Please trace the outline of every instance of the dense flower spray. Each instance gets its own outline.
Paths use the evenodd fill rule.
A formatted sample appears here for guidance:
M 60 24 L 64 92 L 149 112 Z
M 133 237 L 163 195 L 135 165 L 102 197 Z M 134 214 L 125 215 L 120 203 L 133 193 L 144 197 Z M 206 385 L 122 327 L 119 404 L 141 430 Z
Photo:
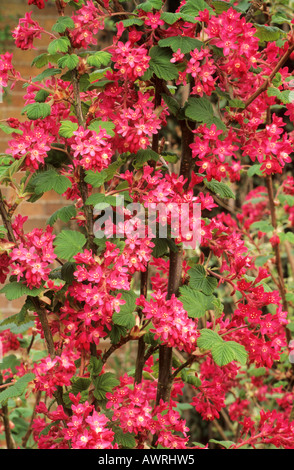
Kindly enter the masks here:
M 216 445 L 233 448 L 266 446 L 294 449 L 293 369 L 288 357 L 291 350 L 293 261 L 294 192 L 291 171 L 293 148 L 292 62 L 294 49 L 293 23 L 286 10 L 283 19 L 271 13 L 269 4 L 253 21 L 250 9 L 226 2 L 183 0 L 174 14 L 166 10 L 164 2 L 151 0 L 137 5 L 130 2 L 127 11 L 118 1 L 56 1 L 58 19 L 49 33 L 34 19 L 35 9 L 25 14 L 11 34 L 17 47 L 26 52 L 43 35 L 49 39 L 48 51 L 34 58 L 33 65 L 44 70 L 29 79 L 17 73 L 11 52 L 0 55 L 0 85 L 9 91 L 19 82 L 25 85 L 23 120 L 7 117 L 0 129 L 10 135 L 6 153 L 0 156 L 0 181 L 14 191 L 7 199 L 0 191 L 0 281 L 8 301 L 25 298 L 19 314 L 0 321 L 0 336 L 5 361 L 0 374 L 0 400 L 7 447 L 24 447 L 37 446 L 41 449 L 200 448 Z M 24 200 L 32 204 L 52 189 L 64 198 L 64 206 L 50 216 L 45 227 L 26 230 L 27 218 L 15 213 Z M 32 422 L 23 421 L 27 431 L 21 441 L 14 430 L 18 415 L 9 399 L 18 397 L 24 404 L 36 401 Z M 45 8 L 44 0 L 28 0 L 28 5 Z M 101 44 L 100 34 L 111 31 L 109 43 Z M 214 440 L 207 442 L 206 427 L 210 421 Z M 151 210 L 156 214 L 151 229 L 148 217 Z M 194 206 L 202 208 L 197 225 Z

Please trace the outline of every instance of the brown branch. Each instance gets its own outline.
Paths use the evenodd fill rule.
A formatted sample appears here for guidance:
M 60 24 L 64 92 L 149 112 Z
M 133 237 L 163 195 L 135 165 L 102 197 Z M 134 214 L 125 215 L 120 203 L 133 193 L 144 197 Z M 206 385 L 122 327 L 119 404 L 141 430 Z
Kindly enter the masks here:
M 274 68 L 272 72 L 269 76 L 257 90 L 245 101 L 244 106 L 243 108 L 238 108 L 236 111 L 237 113 L 241 112 L 245 109 L 262 93 L 267 90 L 267 89 L 270 85 L 272 80 L 275 76 L 278 71 L 282 68 L 289 58 L 291 54 L 294 50 L 294 45 L 292 45 L 281 58 L 277 64 Z
M 31 418 L 30 424 L 28 429 L 26 433 L 22 439 L 22 446 L 25 448 L 29 438 L 32 432 L 32 426 L 36 417 L 37 413 L 36 409 L 39 404 L 41 397 L 42 393 L 43 392 L 39 390 L 36 394 L 36 399 L 33 412 Z
M 286 287 L 285 289 L 283 270 L 281 256 L 280 247 L 279 243 L 274 246 L 275 258 L 275 264 L 277 269 L 278 277 L 279 288 L 280 294 L 282 299 L 283 307 L 288 312 L 288 303 L 286 299 Z M 267 175 L 266 182 L 268 193 L 270 209 L 271 217 L 271 222 L 276 232 L 278 226 L 277 221 L 275 205 L 274 199 L 273 184 L 271 175 Z M 286 334 L 288 345 L 291 340 L 291 334 L 290 330 L 286 327 Z
M 143 373 L 143 369 L 145 362 L 145 353 L 146 345 L 144 340 L 144 336 L 143 336 L 139 338 L 138 343 L 137 355 L 136 360 L 135 373 L 135 377 L 134 379 L 135 383 L 139 383 L 142 381 Z M 142 295 L 146 298 L 147 297 L 148 277 L 148 263 L 145 272 L 141 272 L 141 280 L 140 295 Z M 142 317 L 141 309 L 138 314 L 141 321 Z M 143 324 L 143 329 L 144 327 L 144 322 Z
M 5 206 L 5 204 L 3 196 L 1 190 L 0 191 L 0 213 L 4 224 L 7 231 L 9 241 L 13 243 L 16 243 L 16 241 L 11 223 L 11 219 Z
M 13 438 L 11 433 L 9 416 L 8 407 L 7 405 L 2 405 L 2 415 L 4 426 L 5 436 L 7 449 L 16 449 L 16 446 Z

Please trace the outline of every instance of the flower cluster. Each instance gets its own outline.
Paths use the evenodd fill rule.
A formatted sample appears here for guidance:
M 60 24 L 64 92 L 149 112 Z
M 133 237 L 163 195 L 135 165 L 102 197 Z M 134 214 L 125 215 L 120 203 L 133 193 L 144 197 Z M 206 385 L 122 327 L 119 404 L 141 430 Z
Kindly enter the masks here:
M 38 39 L 41 38 L 41 35 L 44 30 L 40 27 L 39 23 L 31 19 L 32 12 L 26 12 L 24 18 L 19 19 L 19 24 L 12 33 L 12 35 L 15 41 L 16 46 L 22 50 L 26 50 L 34 48 L 33 43 L 34 39 Z
M 167 296 L 159 291 L 153 294 L 152 298 L 149 302 L 142 296 L 138 299 L 137 304 L 143 307 L 143 312 L 146 318 L 147 319 L 151 319 L 154 327 L 149 330 L 155 334 L 155 339 L 159 338 L 161 342 L 171 347 L 176 347 L 181 350 L 191 353 L 195 348 L 199 332 L 197 329 L 197 322 L 189 318 L 180 301 L 173 294 L 169 300 Z

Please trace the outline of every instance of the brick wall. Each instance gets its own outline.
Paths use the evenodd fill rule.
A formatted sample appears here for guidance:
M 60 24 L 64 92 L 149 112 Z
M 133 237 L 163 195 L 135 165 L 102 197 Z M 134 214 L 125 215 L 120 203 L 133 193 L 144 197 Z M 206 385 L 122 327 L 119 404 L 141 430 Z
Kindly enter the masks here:
M 26 0 L 0 0 L 0 16 L 3 20 L 0 24 L 0 29 L 7 25 L 13 30 L 18 23 L 18 19 L 24 16 L 25 12 L 29 11 L 33 11 L 32 18 L 37 21 L 45 29 L 50 31 L 52 26 L 56 21 L 56 10 L 53 0 L 48 0 L 45 10 L 40 10 L 33 5 L 28 7 Z M 45 227 L 46 221 L 52 213 L 61 207 L 63 198 L 53 191 L 47 193 L 37 202 L 33 204 L 26 202 L 22 203 L 17 213 L 21 213 L 24 217 L 26 214 L 29 218 L 25 225 L 25 230 L 29 231 L 36 227 Z M 2 53 L 5 51 L 13 52 L 13 63 L 16 69 L 25 77 L 34 76 L 42 70 L 31 68 L 32 59 L 42 53 L 47 51 L 47 38 L 44 34 L 42 38 L 34 42 L 36 50 L 23 51 L 15 47 L 13 42 L 8 41 L 7 44 L 1 44 Z M 21 116 L 21 110 L 23 106 L 23 98 L 24 90 L 21 84 L 17 84 L 13 91 L 8 93 L 3 99 L 3 103 L 0 103 L 0 121 L 9 117 L 15 117 L 23 121 L 25 116 Z M 11 302 L 7 301 L 4 295 L 0 295 L 0 319 L 18 313 L 23 303 L 23 299 L 19 299 Z M 7 144 L 9 137 L 0 131 L 0 153 L 4 153 L 7 148 Z M 13 193 L 5 188 L 1 188 L 4 195 L 8 198 L 12 197 Z

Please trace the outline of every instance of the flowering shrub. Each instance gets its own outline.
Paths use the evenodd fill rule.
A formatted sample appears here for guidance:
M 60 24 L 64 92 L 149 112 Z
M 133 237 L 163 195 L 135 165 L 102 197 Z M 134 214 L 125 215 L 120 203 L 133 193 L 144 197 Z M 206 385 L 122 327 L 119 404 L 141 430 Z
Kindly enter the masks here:
M 35 57 L 32 66 L 43 70 L 33 78 L 26 79 L 15 69 L 12 53 L 0 55 L 0 85 L 11 90 L 19 81 L 26 87 L 22 122 L 10 116 L 0 123 L 0 130 L 11 136 L 6 153 L 0 156 L 0 182 L 14 191 L 10 200 L 0 193 L 1 234 L 0 269 L 1 292 L 8 300 L 23 299 L 22 311 L 0 322 L 0 334 L 4 357 L 0 365 L 0 428 L 8 448 L 37 447 L 41 449 L 242 448 L 294 448 L 294 370 L 288 356 L 291 350 L 293 294 L 294 180 L 290 173 L 294 146 L 293 90 L 294 24 L 287 8 L 275 14 L 268 2 L 260 11 L 248 2 L 183 0 L 175 12 L 169 12 L 162 0 L 148 0 L 142 3 L 89 0 L 56 0 L 57 20 L 50 33 L 34 20 L 34 8 L 47 8 L 44 0 L 27 0 L 32 7 L 12 33 L 16 46 L 24 51 L 34 48 L 34 39 L 47 35 L 50 40 L 47 52 Z M 25 217 L 14 213 L 24 200 L 33 204 L 50 189 L 63 196 L 65 205 L 49 218 L 46 229 L 24 230 Z M 147 210 L 157 209 L 159 204 L 166 209 L 157 213 L 150 228 Z M 108 42 L 100 46 L 97 36 L 100 30 L 108 33 Z M 175 216 L 189 231 L 174 230 Z M 197 222 L 194 207 L 201 207 L 201 218 Z M 209 439 L 206 430 L 211 422 Z

